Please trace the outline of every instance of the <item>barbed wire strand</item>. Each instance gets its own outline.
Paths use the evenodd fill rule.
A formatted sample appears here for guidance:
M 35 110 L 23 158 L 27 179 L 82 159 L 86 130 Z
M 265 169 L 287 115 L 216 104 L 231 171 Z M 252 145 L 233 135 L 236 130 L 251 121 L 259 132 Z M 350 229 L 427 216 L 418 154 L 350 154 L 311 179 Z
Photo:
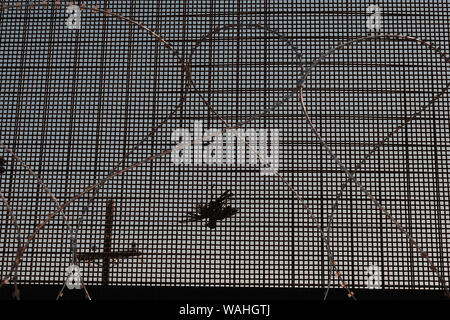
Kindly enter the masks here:
M 420 254 L 426 261 L 430 268 L 436 276 L 443 287 L 447 296 L 450 297 L 450 293 L 445 281 L 427 254 L 393 216 L 389 214 L 385 208 L 354 178 L 354 174 L 347 169 L 337 157 L 326 143 L 313 123 L 307 111 L 303 97 L 303 87 L 300 91 L 301 97 L 301 104 L 307 119 L 314 133 L 317 138 L 327 151 L 327 152 L 346 174 L 347 180 L 351 180 L 376 206 L 386 217 L 392 221 L 399 231 L 405 235 L 411 245 L 417 249 Z M 406 35 L 381 34 L 362 37 L 345 42 L 333 48 L 316 59 L 306 71 L 304 75 L 306 80 L 314 68 L 320 64 L 323 60 L 339 50 L 357 43 L 379 40 L 393 40 L 410 42 L 414 42 L 424 46 L 436 53 L 448 64 L 450 63 L 450 57 L 445 54 L 441 49 L 429 42 L 418 38 Z M 357 169 L 372 155 L 392 137 L 411 121 L 415 119 L 425 110 L 434 103 L 447 92 L 450 86 L 450 81 L 442 91 L 429 102 L 417 111 L 376 144 L 373 150 L 366 155 L 358 166 Z M 325 296 L 326 297 L 330 288 L 330 281 L 328 281 L 327 290 Z M 330 219 L 332 220 L 334 216 L 332 211 Z M 343 192 L 334 200 L 337 201 Z M 336 205 L 333 205 L 333 211 Z
M 49 196 L 51 200 L 59 210 L 61 206 L 55 196 L 44 182 L 40 179 L 39 175 L 30 168 L 16 153 L 9 148 L 2 142 L 0 140 L 0 146 L 8 153 L 12 156 L 15 161 L 19 162 L 21 166 L 25 168 L 26 170 L 37 182 L 45 191 Z M 62 214 L 64 222 L 68 229 L 70 240 L 72 252 L 71 251 L 72 257 L 72 262 L 75 258 L 76 254 L 76 245 L 73 230 L 69 222 L 68 218 L 62 209 Z M 86 292 L 87 296 L 90 296 L 85 287 L 84 289 Z M 17 278 L 17 267 L 15 271 Z M 0 283 L 0 289 L 3 283 L 4 282 Z M 17 224 L 17 219 L 13 221 Z M 18 246 L 21 247 L 21 244 Z
M 378 209 L 382 211 L 385 216 L 393 222 L 398 230 L 405 235 L 412 246 L 416 248 L 427 263 L 443 287 L 446 295 L 450 297 L 450 293 L 445 281 L 427 254 L 401 225 L 379 202 L 372 194 L 370 194 L 342 163 L 327 144 L 313 123 L 310 117 L 305 104 L 303 96 L 304 84 L 308 76 L 312 71 L 321 61 L 335 52 L 343 48 L 360 42 L 386 39 L 391 40 L 407 41 L 419 43 L 425 46 L 439 55 L 449 64 L 450 58 L 439 48 L 427 41 L 415 37 L 404 35 L 382 34 L 380 35 L 368 36 L 350 40 L 343 43 L 333 48 L 314 61 L 304 74 L 300 84 L 300 100 L 303 112 L 315 136 L 328 153 L 344 172 L 358 187 L 375 205 Z M 379 148 L 391 137 L 400 130 L 405 125 L 413 120 L 425 109 L 432 104 L 448 90 L 449 84 L 442 90 L 441 94 L 437 96 L 430 102 L 410 117 L 402 124 L 384 138 L 380 142 L 376 147 Z M 215 110 L 211 109 L 224 123 L 226 123 L 220 115 Z M 325 300 L 329 291 L 329 281 L 324 298 Z M 331 250 L 328 251 L 332 258 L 329 260 L 335 261 Z M 205 104 L 210 104 L 207 100 L 203 98 Z M 215 32 L 210 32 L 208 37 L 212 36 Z M 278 176 L 283 180 L 283 176 Z M 296 190 L 292 191 L 296 194 Z M 219 26 L 218 30 L 222 29 Z M 333 266 L 332 262 L 330 265 Z
M 190 66 L 192 61 L 192 56 L 195 51 L 202 42 L 207 39 L 209 35 L 207 37 L 203 37 L 196 44 L 191 52 L 188 66 L 184 62 L 180 57 L 179 60 L 186 75 L 188 75 L 188 81 L 189 87 L 193 87 L 195 92 L 202 100 L 211 112 L 215 113 L 228 129 L 233 129 L 231 125 L 227 123 L 223 117 L 214 110 L 210 104 L 195 86 L 192 79 Z M 327 248 L 329 249 L 328 241 L 318 221 L 299 194 L 287 180 L 278 171 L 276 174 L 283 182 L 295 195 L 307 212 L 311 217 L 316 225 L 318 227 L 324 242 L 327 243 Z M 220 27 L 215 30 L 216 33 L 225 30 L 241 27 L 255 28 L 271 32 L 286 40 L 286 38 L 281 36 L 279 33 L 272 30 L 261 25 L 255 24 L 243 25 L 237 24 Z M 237 134 L 237 138 L 251 150 L 261 160 L 263 164 L 267 164 L 269 162 L 243 138 Z M 344 286 L 345 282 L 342 278 L 342 273 L 337 270 L 336 264 L 332 264 L 330 260 L 330 264 L 336 268 L 336 273 L 341 280 L 341 284 Z M 297 58 L 299 59 L 299 63 L 301 64 L 301 57 L 296 48 L 294 50 Z M 83 211 L 83 213 L 79 221 L 81 222 L 87 210 L 88 204 Z M 347 287 L 346 289 L 351 297 L 354 295 Z M 205 138 L 202 138 L 198 143 L 204 142 Z M 293 48 L 289 40 L 286 42 Z M 95 199 L 95 194 L 91 199 Z M 328 256 L 332 256 L 330 252 Z M 113 172 L 117 170 L 114 168 Z M 79 226 L 77 225 L 77 231 Z M 174 54 L 178 54 L 174 52 Z
M 0 196 L 4 205 L 5 206 L 15 228 L 19 249 L 22 245 L 22 241 L 21 230 L 19 226 L 16 218 L 11 207 L 10 206 L 2 190 L 0 190 Z M 18 300 L 20 300 L 20 292 L 18 287 L 17 274 L 17 270 L 16 268 L 13 281 L 14 289 L 13 296 Z
M 395 130 L 388 134 L 385 138 L 375 145 L 375 147 L 359 162 L 351 174 L 356 175 L 358 172 L 369 158 L 387 142 L 388 140 L 402 129 L 406 123 L 405 122 L 402 126 L 398 126 Z M 339 202 L 343 195 L 343 193 L 348 185 L 348 183 L 352 181 L 348 176 L 346 180 L 342 185 L 339 192 L 334 202 L 332 207 L 331 212 L 327 220 L 326 229 L 325 228 L 327 235 L 332 227 L 332 225 L 335 215 L 335 211 L 337 208 Z M 415 119 L 419 116 L 421 112 L 425 111 L 428 107 L 432 105 L 448 91 L 450 87 L 450 83 L 448 83 L 444 89 L 430 102 L 419 111 L 413 115 L 411 120 Z M 328 282 L 327 290 L 329 291 L 330 285 Z
M 91 9 L 98 12 L 102 12 L 109 16 L 115 16 L 121 19 L 137 25 L 143 28 L 158 39 L 158 41 L 164 44 L 169 50 L 173 52 L 178 59 L 180 64 L 189 76 L 188 79 L 192 82 L 190 76 L 190 70 L 186 66 L 183 61 L 179 56 L 172 46 L 157 34 L 143 25 L 123 16 L 115 13 L 112 13 L 111 10 L 106 10 L 97 8 Z M 39 225 L 30 237 L 22 248 L 18 251 L 19 259 L 16 259 L 14 265 L 14 269 L 18 268 L 18 263 L 20 263 L 22 257 L 25 249 L 27 248 L 30 241 L 37 235 L 36 231 L 41 230 L 44 226 L 46 224 L 55 216 L 51 215 L 52 217 L 49 216 L 44 222 Z M 279 177 L 296 195 L 300 202 L 302 201 L 303 206 L 307 208 L 306 204 L 300 196 L 284 177 L 281 176 L 281 174 L 277 173 Z M 320 225 L 315 217 L 310 210 L 307 210 L 310 215 L 312 215 L 313 220 L 319 229 L 321 236 L 326 243 L 327 241 Z M 241 137 L 238 136 L 238 140 L 239 139 L 251 149 L 260 159 L 264 163 L 268 162 L 267 161 Z M 230 130 L 232 128 L 226 122 L 220 115 L 216 113 L 221 120 Z M 351 292 L 349 292 L 349 297 L 354 298 L 354 294 Z M 207 104 L 209 103 L 207 102 L 202 95 L 202 100 Z M 106 180 L 100 184 L 97 184 L 96 188 L 107 181 Z M 210 105 L 210 111 L 215 111 Z M 55 3 L 56 7 L 60 5 L 59 3 Z M 204 137 L 200 142 L 201 142 L 208 137 Z M 61 208 L 56 211 L 60 211 L 64 208 Z M 87 8 L 84 4 L 83 7 L 85 9 Z M 201 93 L 196 90 L 196 91 L 199 95 Z M 337 274 L 341 275 L 342 273 L 338 272 Z M 42 5 L 50 5 L 45 3 Z M 95 188 L 91 190 L 95 190 Z
M 116 168 L 123 164 L 126 158 L 127 158 L 144 143 L 176 113 L 183 103 L 185 95 L 184 93 L 179 104 L 169 115 L 163 122 L 153 129 L 136 145 L 132 149 L 115 167 Z M 53 202 L 61 209 L 60 205 L 53 194 L 41 180 L 36 173 L 29 168 L 14 152 L 1 142 L 0 141 L 1 146 L 17 160 L 33 176 L 49 195 Z M 1 10 L 3 12 L 11 8 L 26 8 L 30 9 L 33 8 L 50 6 L 59 8 L 61 5 L 59 1 L 52 3 L 47 3 L 47 1 L 43 1 L 42 3 L 36 4 L 22 4 L 18 3 L 14 5 L 6 6 L 2 6 Z M 72 262 L 76 263 L 76 236 L 78 229 L 78 225 L 74 236 L 71 225 L 68 222 L 63 210 L 61 210 L 64 217 L 64 220 L 69 230 L 71 242 L 72 256 Z M 103 13 L 108 14 L 108 10 L 103 10 L 96 8 L 91 8 L 92 11 L 103 11 Z M 163 42 L 166 46 L 169 44 L 159 37 L 160 42 Z M 158 35 L 149 29 L 148 31 L 153 35 L 156 36 Z M 85 287 L 86 297 L 91 298 Z M 0 284 L 0 288 L 2 287 L 7 277 Z M 87 8 L 86 6 L 82 5 L 83 10 Z
M 191 51 L 188 62 L 189 69 L 191 68 L 193 56 L 199 46 L 221 32 L 237 28 L 244 28 L 264 30 L 278 37 L 278 39 L 283 40 L 295 55 L 299 66 L 301 69 L 301 78 L 303 78 L 304 67 L 302 61 L 302 55 L 298 52 L 298 48 L 293 44 L 291 40 L 277 31 L 259 24 L 230 24 L 228 25 L 220 26 L 211 31 L 196 41 Z M 328 239 L 326 235 L 323 231 L 320 223 L 307 205 L 305 201 L 284 176 L 282 176 L 277 170 L 276 174 L 281 181 L 292 191 L 307 213 L 312 219 L 319 231 L 327 252 L 329 266 L 340 283 L 340 287 L 345 289 L 349 298 L 355 299 L 354 293 L 348 288 L 348 284 L 344 279 L 342 272 L 339 271 Z M 245 121 L 239 123 L 233 127 L 225 121 L 223 117 L 214 109 L 212 107 L 209 102 L 200 92 L 195 86 L 195 84 L 191 78 L 193 88 L 207 106 L 209 110 L 213 113 L 225 124 L 228 129 L 234 129 L 234 127 L 241 127 L 262 116 L 268 113 L 266 110 L 262 113 Z M 291 94 L 283 98 L 276 106 L 277 107 L 281 106 L 296 94 L 298 90 L 292 90 Z M 255 150 L 251 150 L 259 157 L 257 158 L 262 159 L 261 155 Z M 245 142 L 245 140 L 241 136 L 240 140 Z M 252 149 L 249 144 L 246 145 L 251 149 Z M 268 109 L 272 111 L 273 107 Z

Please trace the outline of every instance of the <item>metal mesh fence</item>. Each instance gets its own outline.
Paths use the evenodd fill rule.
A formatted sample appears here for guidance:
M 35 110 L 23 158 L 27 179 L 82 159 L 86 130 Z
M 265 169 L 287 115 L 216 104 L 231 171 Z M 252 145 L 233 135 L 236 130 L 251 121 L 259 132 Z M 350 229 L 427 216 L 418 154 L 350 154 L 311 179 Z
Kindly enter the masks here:
M 0 183 L 5 200 L 0 210 L 0 267 L 2 278 L 9 274 L 19 249 L 35 229 L 39 231 L 27 247 L 17 270 L 18 283 L 41 284 L 63 284 L 74 247 L 85 284 L 180 286 L 285 287 L 325 288 L 330 278 L 332 287 L 340 286 L 339 278 L 329 274 L 330 265 L 326 244 L 304 203 L 324 230 L 336 265 L 350 288 L 366 288 L 370 266 L 378 267 L 382 289 L 441 289 L 435 270 L 448 280 L 450 268 L 449 98 L 447 92 L 449 65 L 444 55 L 449 49 L 449 2 L 443 1 L 231 1 L 204 0 L 186 1 L 157 0 L 103 1 L 74 3 L 81 7 L 81 29 L 68 29 L 68 2 L 4 2 L 0 17 L 0 103 L 1 117 L 0 140 L 41 178 L 43 185 L 6 149 L 0 151 L 4 160 Z M 217 113 L 231 126 L 252 118 L 243 128 L 256 130 L 279 129 L 279 175 L 262 175 L 258 166 L 232 164 L 174 164 L 168 151 L 176 144 L 171 135 L 179 127 L 194 133 L 196 121 L 202 121 L 203 129 L 227 130 Z M 205 204 L 229 190 L 234 194 L 229 205 L 240 210 L 235 216 L 218 222 L 216 229 L 210 229 L 204 222 L 183 222 L 200 201 Z M 116 164 L 121 170 L 161 152 L 165 153 L 108 180 L 102 188 L 82 194 L 42 227 L 38 226 L 61 205 L 112 173 Z M 381 30 L 369 31 L 367 8 L 375 3 L 382 11 Z M 386 209 L 426 253 L 425 257 L 382 211 L 379 205 Z M 121 159 L 154 128 L 154 133 L 121 163 Z M 303 105 L 326 145 L 318 140 L 306 118 Z M 21 231 L 21 242 L 5 203 L 9 204 Z M 321 56 L 340 44 L 369 35 L 374 38 L 349 43 Z M 399 37 L 375 38 L 378 34 L 411 35 L 411 39 Z M 361 186 L 349 179 L 342 167 L 348 169 Z M 107 214 L 110 200 L 115 204 L 113 216 Z M 77 236 L 75 248 L 67 224 Z M 52 200 L 43 184 L 54 194 L 59 204 Z M 248 160 L 253 152 L 247 148 L 244 157 Z M 296 89 L 303 78 L 302 94 Z M 163 43 L 152 31 L 172 46 Z M 428 256 L 436 269 L 426 262 Z

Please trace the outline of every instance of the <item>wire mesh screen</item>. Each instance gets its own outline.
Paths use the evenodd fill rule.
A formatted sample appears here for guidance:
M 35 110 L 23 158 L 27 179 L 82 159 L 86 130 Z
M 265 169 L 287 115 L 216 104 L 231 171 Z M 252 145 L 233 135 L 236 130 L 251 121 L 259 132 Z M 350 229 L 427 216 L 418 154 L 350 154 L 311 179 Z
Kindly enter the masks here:
M 448 62 L 450 5 L 445 1 L 234 1 L 201 0 L 189 1 L 153 0 L 74 2 L 81 13 L 81 26 L 73 29 L 68 23 L 71 3 L 54 1 L 34 2 L 2 1 L 0 42 L 1 178 L 1 275 L 25 284 L 59 284 L 65 281 L 69 264 L 78 264 L 85 284 L 156 286 L 279 287 L 322 288 L 328 287 L 366 288 L 371 270 L 377 270 L 381 289 L 440 289 L 450 275 L 450 211 Z M 178 128 L 192 134 L 183 154 L 192 149 L 192 157 L 218 142 L 215 137 L 204 138 L 209 129 L 227 132 L 231 127 L 267 135 L 269 155 L 273 157 L 276 143 L 278 162 L 275 174 L 263 174 L 263 159 L 248 164 L 259 151 L 248 138 L 231 142 L 230 150 L 243 145 L 240 161 L 174 163 L 173 149 L 179 142 L 173 135 Z M 225 194 L 232 194 L 225 207 L 238 212 L 212 226 L 198 215 L 198 209 Z M 368 27 L 374 4 L 382 11 L 375 29 Z M 201 142 L 194 141 L 199 130 Z M 278 129 L 278 142 L 272 139 Z

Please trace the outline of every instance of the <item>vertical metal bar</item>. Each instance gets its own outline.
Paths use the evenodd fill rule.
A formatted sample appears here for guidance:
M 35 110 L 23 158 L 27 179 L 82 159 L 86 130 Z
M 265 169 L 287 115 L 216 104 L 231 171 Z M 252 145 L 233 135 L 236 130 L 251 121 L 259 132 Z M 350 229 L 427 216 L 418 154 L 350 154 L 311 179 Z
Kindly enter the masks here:
M 101 140 L 102 130 L 103 113 L 104 99 L 105 94 L 104 90 L 105 84 L 105 70 L 107 66 L 106 47 L 108 43 L 107 40 L 107 23 L 108 25 L 106 14 L 102 20 L 102 41 L 100 63 L 100 69 L 98 95 L 98 101 L 96 121 L 95 146 L 94 162 L 93 179 L 95 181 L 97 180 L 98 172 L 102 170 L 99 167 L 99 161 L 101 145 L 100 140 Z M 108 0 L 104 0 L 104 8 L 107 9 L 108 7 Z M 104 269 L 102 275 L 102 283 L 104 280 Z M 103 267 L 105 267 L 105 259 L 103 262 Z M 109 260 L 108 263 L 108 272 L 109 274 Z M 94 224 L 97 222 L 93 221 L 92 223 Z
M 436 110 L 439 104 L 439 101 L 431 106 L 432 117 L 433 121 L 433 162 L 434 166 L 433 175 L 433 183 L 436 206 L 436 227 L 438 235 L 437 250 L 439 253 L 439 262 L 438 266 L 439 272 L 445 276 L 444 250 L 442 215 L 443 211 L 442 206 L 440 182 L 441 174 L 439 167 L 439 154 L 438 147 L 439 143 L 438 138 L 438 128 L 437 119 L 440 119 L 440 112 Z M 436 65 L 430 62 L 431 68 L 431 96 L 435 97 L 435 87 L 434 78 L 439 79 L 439 72 L 436 73 L 435 69 Z M 433 16 L 433 11 L 427 16 L 432 20 Z M 436 36 L 440 40 L 441 33 L 436 32 Z M 430 5 L 428 10 L 432 10 Z M 430 20 L 430 26 L 432 22 L 434 22 Z
M 3 243 L 3 255 L 6 257 L 9 244 L 7 239 L 10 234 L 8 231 L 9 227 L 8 223 L 8 216 L 2 214 L 1 220 L 1 226 L 4 226 L 4 232 L 2 228 L 0 231 L 0 242 Z M 0 45 L 2 45 L 3 27 L 3 22 L 5 13 L 5 9 L 0 12 Z M 1 123 L 6 123 L 6 115 L 8 111 L 3 111 L 2 107 L 1 117 L 0 119 Z M 3 258 L 0 264 L 0 274 L 4 274 L 4 268 L 8 264 L 4 262 Z M 2 139 L 3 124 L 0 128 L 0 139 Z M 0 98 L 2 95 L 3 85 L 0 85 Z M 0 181 L 0 187 L 3 191 L 3 184 L 1 179 Z M 4 4 L 4 0 L 0 0 L 0 5 L 3 6 Z M 6 188 L 6 182 L 5 185 Z
M 207 91 L 207 99 L 208 103 L 211 103 L 213 82 L 213 68 L 214 70 L 213 61 L 214 63 L 213 56 L 214 56 L 213 49 L 214 37 L 209 39 L 208 44 L 208 66 L 207 70 L 208 78 L 207 88 L 205 88 Z M 204 184 L 206 187 L 206 192 L 207 200 L 210 196 L 211 198 L 219 196 L 212 193 L 214 192 L 210 190 L 210 173 L 211 167 L 206 164 L 205 169 Z M 211 259 L 212 255 L 210 254 L 205 254 L 204 258 L 205 260 L 210 259 L 209 261 L 205 261 L 201 274 L 205 282 L 208 275 L 208 270 L 210 269 L 210 265 L 212 265 Z M 214 1 L 212 0 L 210 2 L 210 10 L 208 15 L 209 21 L 209 31 L 211 32 L 214 28 Z M 211 124 L 211 112 L 207 109 L 207 119 L 206 128 L 210 128 Z M 205 234 L 204 233 L 203 237 L 206 241 L 209 235 Z M 209 243 L 209 246 L 215 247 L 215 243 Z M 210 248 L 211 251 L 216 248 Z M 203 173 L 202 178 L 203 180 Z
M 185 60 L 186 52 L 186 47 L 188 31 L 188 26 L 187 21 L 188 19 L 187 14 L 190 1 L 186 0 L 183 0 L 182 28 L 182 40 L 181 56 L 183 60 Z M 184 108 L 185 104 L 187 100 L 187 96 L 184 104 L 180 106 L 179 114 L 180 114 L 179 122 L 181 127 L 185 127 Z M 185 175 L 181 168 L 176 169 L 177 181 L 177 185 L 179 186 L 183 184 L 182 177 Z M 188 81 L 183 77 L 183 73 L 181 73 L 181 97 L 185 92 L 185 81 Z M 177 256 L 179 252 L 179 246 L 175 246 L 175 256 Z M 176 259 L 175 266 L 176 270 L 179 270 L 179 265 L 178 266 L 179 259 Z M 180 272 L 175 272 L 175 281 L 178 282 L 178 277 L 180 274 Z M 184 261 L 180 264 L 183 265 Z
M 98 106 L 97 113 L 96 134 L 95 151 L 94 168 L 94 181 L 96 181 L 99 169 L 98 166 L 99 158 L 99 154 L 101 146 L 100 142 L 102 131 L 103 112 L 104 100 L 105 73 L 107 66 L 106 47 L 108 43 L 107 40 L 107 16 L 103 16 L 102 29 L 102 45 L 101 50 L 100 73 L 99 86 L 98 93 Z M 104 9 L 108 8 L 108 0 L 104 0 Z
M 405 126 L 403 139 L 404 139 L 405 161 L 405 171 L 407 182 L 406 180 L 407 198 L 407 227 L 405 228 L 414 238 L 412 223 L 411 184 L 410 169 L 411 171 L 410 162 L 410 150 L 409 135 L 408 126 Z M 414 248 L 411 246 L 409 246 L 409 258 L 410 262 L 408 265 L 409 279 L 409 283 L 408 285 L 409 289 L 414 289 L 415 285 L 414 284 L 414 258 L 413 260 Z M 406 78 L 406 72 L 405 67 L 403 64 L 402 69 L 403 82 L 402 80 L 403 87 L 402 98 L 403 98 L 404 120 L 405 120 L 409 117 L 407 109 L 408 103 L 407 99 Z M 403 47 L 402 50 L 407 50 L 407 48 Z M 407 43 L 403 45 L 407 47 Z
M 74 141 L 75 140 L 74 133 L 75 113 L 78 107 L 77 98 L 78 72 L 79 54 L 80 40 L 81 30 L 75 30 L 75 41 L 74 54 L 72 69 L 72 85 L 71 89 L 70 112 L 69 125 L 68 132 L 68 136 L 65 141 L 67 142 L 66 153 L 67 154 L 65 164 L 66 170 L 65 168 L 64 195 L 64 201 L 67 201 L 69 196 L 69 190 L 71 190 L 71 186 L 70 181 L 72 165 L 72 156 Z M 76 260 L 76 251 L 75 253 L 75 257 L 71 257 Z
M 112 245 L 112 235 L 113 225 L 115 210 L 115 204 L 114 200 L 108 200 L 106 208 L 104 235 L 103 259 L 102 264 L 102 285 L 109 285 L 110 265 L 110 257 Z
M 30 15 L 30 11 L 27 7 L 25 11 L 26 13 L 24 19 L 24 30 L 22 38 L 21 49 L 20 65 L 19 80 L 19 85 L 17 91 L 17 98 L 15 119 L 14 128 L 14 136 L 11 150 L 16 153 L 17 151 L 17 146 L 19 138 L 20 125 L 22 112 L 22 107 L 24 88 L 24 75 L 26 67 L 25 63 L 27 52 L 28 39 L 29 33 Z M 8 202 L 11 203 L 11 199 L 15 196 L 14 195 L 13 185 L 16 179 L 15 160 L 16 159 L 12 159 L 11 161 L 9 182 L 8 195 Z M 30 253 L 32 257 L 33 248 L 33 244 L 30 249 Z M 9 232 L 7 233 L 10 235 L 13 233 Z M 10 238 L 7 242 L 11 242 Z M 6 240 L 5 242 L 5 250 L 6 248 Z M 28 224 L 29 222 L 27 219 L 26 221 Z M 7 230 L 10 228 L 8 226 Z
M 378 237 L 380 245 L 379 260 L 377 256 L 376 264 L 381 263 L 380 272 L 381 270 L 381 287 L 384 288 L 385 284 L 385 276 L 386 272 L 384 260 L 384 219 L 383 215 L 379 214 L 378 217 Z M 376 172 L 378 179 L 378 193 L 381 195 L 383 191 L 382 183 L 383 179 L 383 176 L 381 168 L 382 160 L 381 155 L 383 149 L 377 151 L 375 155 L 378 166 L 378 170 Z M 373 45 L 375 54 L 375 61 L 380 61 L 380 56 L 378 53 L 378 43 L 374 41 Z M 377 133 L 376 136 L 381 138 L 382 134 L 382 126 L 376 126 Z M 384 79 L 378 79 L 378 73 L 375 75 L 377 83 Z M 384 205 L 382 197 L 379 201 L 381 205 Z M 385 70 L 380 74 L 386 74 Z
M 435 198 L 434 200 L 436 204 L 435 214 L 436 216 L 436 227 L 438 235 L 438 242 L 439 260 L 440 268 L 439 272 L 443 274 L 444 272 L 443 246 L 442 223 L 442 210 L 441 203 L 440 184 L 440 180 L 441 174 L 439 168 L 439 157 L 437 133 L 438 129 L 437 124 L 437 117 L 439 117 L 436 113 L 436 106 L 437 105 L 433 104 L 432 112 L 433 126 L 433 161 L 434 165 L 433 176 L 433 183 Z M 432 85 L 432 91 L 434 97 L 434 85 Z M 434 82 L 431 83 L 434 84 Z
M 236 62 L 235 69 L 236 67 L 236 109 L 236 119 L 239 119 L 240 99 L 240 62 L 241 40 L 241 29 L 240 25 L 241 21 L 241 1 L 237 0 L 237 23 L 238 25 L 237 30 Z M 238 228 L 236 234 L 236 241 L 234 241 L 234 258 L 233 273 L 234 285 L 238 285 L 240 273 L 237 270 L 240 259 L 241 249 L 241 236 L 242 238 L 241 228 Z M 236 175 L 235 182 L 236 187 L 239 185 L 238 180 Z
M 263 73 L 264 83 L 263 87 L 264 89 L 264 110 L 270 102 L 268 96 L 268 80 L 269 82 L 268 73 L 269 64 L 268 61 L 268 35 L 266 30 L 264 30 L 264 69 Z M 267 26 L 268 24 L 268 15 L 267 10 L 264 10 L 264 25 Z M 266 229 L 266 213 L 263 216 L 263 235 L 265 235 Z M 263 267 L 263 285 L 266 286 L 266 267 Z M 262 254 L 263 260 L 263 266 L 267 265 L 268 262 L 265 254 Z M 268 119 L 265 116 L 263 119 L 264 126 L 267 126 Z M 264 8 L 267 8 L 268 0 L 264 0 Z M 266 192 L 266 183 L 263 183 L 263 191 Z
M 161 49 L 161 45 L 158 41 L 154 46 L 153 81 L 152 106 L 152 113 L 151 128 L 155 127 L 157 120 L 157 113 L 158 111 L 157 106 L 159 91 L 158 93 L 159 71 L 160 53 Z M 156 23 L 154 27 L 155 32 L 160 34 L 162 15 L 162 0 L 157 0 L 156 5 Z M 155 162 L 151 162 L 149 165 L 149 174 L 147 178 L 150 182 L 149 188 L 148 190 L 149 194 L 152 194 L 153 188 L 153 174 Z M 155 149 L 155 135 L 152 135 L 150 141 L 150 154 L 153 154 Z M 150 264 L 152 268 L 155 264 L 154 259 L 156 259 L 152 254 L 150 257 Z M 158 251 L 160 247 L 157 239 L 152 245 L 156 242 L 157 249 L 153 251 Z M 148 229 L 151 230 L 151 226 L 149 221 Z M 148 264 L 145 272 L 148 273 Z M 151 248 L 152 250 L 155 248 Z
M 48 121 L 50 105 L 51 88 L 52 68 L 52 64 L 53 54 L 55 42 L 55 29 L 56 11 L 54 7 L 52 7 L 51 12 L 50 39 L 50 44 L 48 49 L 46 65 L 45 86 L 43 106 L 43 117 L 41 127 L 40 141 L 39 156 L 39 162 L 38 166 L 37 175 L 42 177 L 42 172 L 46 166 L 44 162 L 45 160 L 44 154 L 45 152 L 45 147 L 48 134 Z M 36 227 L 39 223 L 39 214 L 42 209 L 42 203 L 40 205 L 42 188 L 39 184 L 36 189 L 35 196 L 35 206 L 34 223 Z
M 125 157 L 129 149 L 129 142 L 131 134 L 130 115 L 132 91 L 134 61 L 133 57 L 134 53 L 134 45 L 135 39 L 134 34 L 136 26 L 130 24 L 128 27 L 128 42 L 126 66 L 126 79 L 125 104 L 125 115 L 123 121 L 122 119 L 124 125 L 123 129 L 122 152 L 122 157 Z M 126 197 L 125 192 L 127 187 L 126 184 L 126 175 L 122 175 L 120 178 L 120 198 L 124 202 L 129 202 L 123 199 L 127 198 Z M 135 0 L 130 0 L 129 7 L 129 15 L 130 19 L 134 19 L 135 13 Z M 122 168 L 126 168 L 126 161 L 123 161 Z M 122 239 L 122 235 L 120 233 L 122 229 L 118 230 L 119 234 L 119 238 Z M 119 213 L 118 220 L 121 221 L 121 213 Z M 119 247 L 121 248 L 121 243 L 119 243 Z

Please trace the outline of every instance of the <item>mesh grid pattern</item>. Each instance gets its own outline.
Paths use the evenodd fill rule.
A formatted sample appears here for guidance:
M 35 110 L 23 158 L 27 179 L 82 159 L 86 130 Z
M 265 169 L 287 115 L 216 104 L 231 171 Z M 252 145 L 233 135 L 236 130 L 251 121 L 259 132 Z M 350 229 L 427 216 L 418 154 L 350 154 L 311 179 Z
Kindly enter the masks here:
M 292 50 L 268 31 L 243 27 L 254 22 L 272 28 L 291 40 L 302 54 L 303 64 L 313 68 L 305 83 L 304 99 L 312 120 L 332 150 L 347 168 L 353 170 L 374 145 L 435 97 L 447 85 L 450 71 L 444 60 L 429 49 L 412 42 L 382 41 L 362 42 L 339 49 L 315 66 L 311 63 L 328 50 L 349 39 L 368 35 L 366 9 L 372 1 L 234 1 L 200 0 L 190 1 L 154 0 L 104 1 L 87 1 L 90 7 L 108 8 L 145 25 L 171 43 L 185 61 L 191 57 L 192 78 L 200 92 L 230 124 L 235 124 L 279 102 L 295 85 L 302 71 Z M 81 30 L 68 30 L 65 23 L 68 16 L 64 7 L 16 8 L 0 12 L 1 140 L 29 165 L 62 203 L 107 175 L 117 162 L 152 129 L 166 118 L 185 95 L 184 105 L 162 128 L 125 161 L 123 168 L 172 147 L 171 133 L 180 126 L 193 132 L 195 120 L 202 120 L 205 128 L 226 128 L 192 91 L 185 91 L 182 69 L 173 55 L 147 32 L 114 17 L 83 11 Z M 106 201 L 113 198 L 116 204 L 111 245 L 113 251 L 131 250 L 133 243 L 143 254 L 141 259 L 121 259 L 110 267 L 110 285 L 294 287 L 319 288 L 326 286 L 328 267 L 327 252 L 314 224 L 292 192 L 274 176 L 261 176 L 258 168 L 232 165 L 175 166 L 166 155 L 111 180 L 100 190 L 81 225 L 78 240 L 79 253 L 103 247 Z M 280 128 L 280 171 L 300 194 L 323 226 L 337 199 L 336 217 L 329 233 L 333 254 L 350 286 L 364 289 L 367 267 L 375 264 L 381 268 L 382 288 L 439 289 L 435 276 L 401 233 L 352 182 L 339 193 L 347 178 L 313 135 L 296 96 L 273 111 L 245 126 L 254 129 Z M 400 131 L 364 163 L 355 176 L 402 225 L 428 253 L 446 280 L 450 271 L 450 249 L 449 98 L 447 93 Z M 445 1 L 376 1 L 383 11 L 382 33 L 407 34 L 429 41 L 448 53 L 450 5 Z M 62 216 L 58 215 L 39 235 L 26 252 L 18 273 L 20 283 L 47 284 L 63 283 L 70 260 L 70 245 Z M 16 215 L 23 234 L 27 235 L 56 208 L 46 193 L 19 163 L 4 151 L 6 172 L 0 176 L 0 186 Z M 241 210 L 236 217 L 219 223 L 216 230 L 210 230 L 202 223 L 178 223 L 200 201 L 207 202 L 228 189 L 235 194 L 231 204 Z M 1 206 L 1 277 L 7 274 L 19 245 L 5 207 Z M 101 284 L 102 264 L 80 264 L 86 284 Z M 74 226 L 88 200 L 89 193 L 64 210 Z M 216 34 L 191 51 L 198 38 L 226 23 L 242 25 Z

